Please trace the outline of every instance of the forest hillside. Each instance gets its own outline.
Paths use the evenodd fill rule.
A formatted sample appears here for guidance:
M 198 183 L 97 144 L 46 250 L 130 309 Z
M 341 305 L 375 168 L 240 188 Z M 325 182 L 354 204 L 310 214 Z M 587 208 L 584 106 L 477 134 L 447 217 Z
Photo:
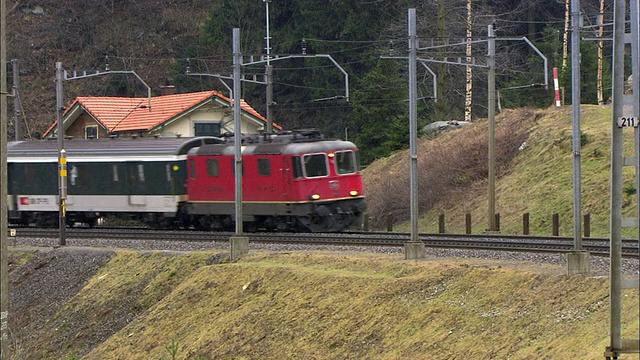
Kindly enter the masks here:
M 55 63 L 60 62 L 66 71 L 112 72 L 101 76 L 63 81 L 63 104 L 68 105 L 78 96 L 112 96 L 145 97 L 149 86 L 154 97 L 167 84 L 175 85 L 178 92 L 218 90 L 228 95 L 232 68 L 232 28 L 239 28 L 243 67 L 242 97 L 262 114 L 267 113 L 264 63 L 249 65 L 269 53 L 273 58 L 273 100 L 269 105 L 275 121 L 286 129 L 317 127 L 330 137 L 349 138 L 362 149 L 362 160 L 366 164 L 406 148 L 408 141 L 408 87 L 407 50 L 408 8 L 415 8 L 421 63 L 417 70 L 418 120 L 420 128 L 434 121 L 464 120 L 473 121 L 487 117 L 487 35 L 491 25 L 496 35 L 496 87 L 500 94 L 500 105 L 505 108 L 546 107 L 553 102 L 552 78 L 543 76 L 558 67 L 566 99 L 571 99 L 569 55 L 566 3 L 554 0 L 528 1 L 481 1 L 457 0 L 419 1 L 395 0 L 374 2 L 337 0 L 324 3 L 313 0 L 265 2 L 249 0 L 123 0 L 103 1 L 93 0 L 33 1 L 7 0 L 7 59 L 17 61 L 19 70 L 14 78 L 12 64 L 8 64 L 9 86 L 18 81 L 20 103 L 19 138 L 38 138 L 56 118 Z M 581 67 L 586 75 L 602 71 L 602 84 L 610 83 L 610 45 L 597 58 L 596 42 L 582 41 Z M 584 0 L 581 5 L 586 24 L 611 23 L 613 2 L 596 0 Z M 605 103 L 611 87 L 595 84 L 597 76 L 584 76 L 581 89 L 582 103 Z M 601 36 L 610 36 L 611 27 L 583 29 L 585 37 Z M 10 110 L 9 136 L 13 139 L 15 118 Z M 464 38 L 473 39 L 473 47 L 460 46 Z M 477 67 L 460 66 L 468 56 Z M 509 40 L 526 37 L 530 42 Z M 13 100 L 10 96 L 8 109 L 13 109 Z M 546 70 L 540 53 L 547 59 Z M 596 20 L 602 12 L 604 19 Z

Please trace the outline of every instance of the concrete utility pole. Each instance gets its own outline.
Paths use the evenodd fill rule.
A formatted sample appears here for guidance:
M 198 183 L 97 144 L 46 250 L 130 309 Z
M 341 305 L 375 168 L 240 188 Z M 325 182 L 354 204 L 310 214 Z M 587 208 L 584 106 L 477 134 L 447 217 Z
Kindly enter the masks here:
M 488 129 L 489 133 L 488 138 L 489 143 L 488 146 L 488 225 L 489 223 L 488 231 L 493 232 L 498 230 L 496 220 L 495 169 L 495 96 L 496 92 L 495 83 L 495 38 L 493 26 L 491 23 L 488 27 L 488 50 L 487 59 L 489 71 L 488 72 Z
M 417 173 L 418 169 L 417 138 L 417 54 L 418 42 L 416 33 L 416 14 L 415 9 L 409 9 L 409 27 L 408 31 L 409 41 L 409 114 L 410 140 L 410 203 L 411 225 L 411 242 L 418 242 L 418 184 Z
M 273 97 L 273 69 L 271 65 L 270 58 L 270 49 L 271 51 L 270 42 L 270 26 L 269 5 L 271 2 L 271 0 L 262 0 L 265 2 L 266 12 L 266 38 L 265 36 L 266 44 L 266 59 L 265 72 L 267 89 L 266 90 L 266 116 L 267 120 L 266 129 L 265 133 L 273 133 L 273 117 L 272 113 Z
M 234 125 L 234 144 L 235 166 L 235 203 L 236 235 L 243 235 L 243 219 L 242 196 L 242 165 L 241 142 L 242 138 L 241 119 L 241 77 L 242 55 L 240 51 L 239 29 L 234 27 L 233 32 L 233 105 Z
M 588 251 L 583 251 L 582 244 L 582 212 L 581 189 L 581 127 L 580 123 L 581 117 L 581 83 L 580 79 L 581 69 L 581 23 L 580 0 L 572 0 L 571 5 L 571 42 L 572 94 L 572 139 L 573 161 L 573 227 L 574 247 L 573 251 L 567 254 L 568 274 L 571 275 L 577 274 L 586 275 L 590 274 L 590 257 Z
M 66 245 L 66 205 L 67 181 L 66 158 L 64 147 L 64 139 L 65 133 L 62 113 L 64 108 L 63 103 L 63 70 L 61 62 L 56 62 L 56 110 L 57 132 L 58 154 L 58 168 L 59 174 L 58 178 L 59 192 L 58 198 L 59 202 L 59 245 L 62 246 Z
M 242 151 L 241 144 L 242 140 L 241 117 L 241 78 L 242 56 L 240 49 L 240 28 L 234 28 L 232 33 L 233 41 L 232 47 L 233 59 L 233 106 L 234 128 L 234 156 L 235 160 L 234 164 L 235 186 L 235 235 L 230 238 L 230 256 L 233 261 L 248 252 L 248 237 L 243 236 L 243 207 L 242 194 L 243 174 Z
M 409 69 L 409 117 L 410 139 L 410 150 L 409 154 L 410 168 L 410 203 L 411 237 L 409 242 L 405 244 L 405 259 L 421 259 L 425 257 L 425 245 L 419 240 L 418 233 L 418 162 L 417 139 L 417 55 L 418 43 L 416 27 L 416 10 L 412 7 L 408 12 L 408 30 L 409 52 L 408 71 Z
M 626 0 L 615 0 L 614 11 L 613 58 L 613 77 L 612 92 L 613 98 L 611 150 L 611 200 L 610 233 L 610 344 L 606 348 L 604 355 L 606 359 L 618 359 L 622 353 L 640 353 L 640 338 L 622 338 L 622 289 L 639 289 L 639 279 L 622 279 L 622 227 L 637 228 L 640 242 L 640 128 L 638 123 L 640 115 L 640 85 L 638 79 L 640 75 L 640 32 L 639 28 L 640 12 L 638 0 L 630 0 L 630 33 L 626 32 Z M 623 187 L 623 166 L 635 166 L 635 179 L 637 216 L 633 218 L 622 217 Z M 629 43 L 633 78 L 632 94 L 624 94 L 625 61 L 625 43 Z M 624 156 L 624 134 L 625 128 L 634 128 L 634 156 Z
M 7 161 L 7 114 L 6 110 L 7 100 L 6 48 L 6 0 L 0 0 L 0 113 L 0 198 L 2 201 L 0 207 L 0 360 L 10 359 L 9 342 L 8 334 L 9 330 L 8 322 L 9 314 L 8 258 L 8 221 L 6 201 L 8 192 Z

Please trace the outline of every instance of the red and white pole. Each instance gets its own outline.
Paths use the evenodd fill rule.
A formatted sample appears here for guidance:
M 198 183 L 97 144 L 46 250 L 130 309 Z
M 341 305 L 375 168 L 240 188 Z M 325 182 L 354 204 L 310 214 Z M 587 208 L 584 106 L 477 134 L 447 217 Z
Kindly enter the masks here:
M 554 67 L 553 69 L 553 73 L 555 94 L 555 106 L 557 107 L 561 107 L 560 93 L 559 89 L 558 74 L 558 69 Z

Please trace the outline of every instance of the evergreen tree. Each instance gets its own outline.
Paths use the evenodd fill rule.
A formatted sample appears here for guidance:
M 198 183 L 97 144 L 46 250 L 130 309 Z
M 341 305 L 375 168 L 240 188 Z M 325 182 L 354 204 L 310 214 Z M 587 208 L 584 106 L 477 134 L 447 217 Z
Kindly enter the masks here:
M 403 70 L 399 62 L 387 60 L 380 60 L 374 69 L 365 75 L 358 83 L 358 90 L 354 91 L 353 98 L 353 113 L 352 118 L 355 125 L 357 134 L 355 140 L 356 144 L 362 149 L 361 159 L 363 164 L 367 164 L 378 158 L 387 156 L 394 151 L 408 147 L 409 143 L 408 93 L 406 79 L 400 76 Z

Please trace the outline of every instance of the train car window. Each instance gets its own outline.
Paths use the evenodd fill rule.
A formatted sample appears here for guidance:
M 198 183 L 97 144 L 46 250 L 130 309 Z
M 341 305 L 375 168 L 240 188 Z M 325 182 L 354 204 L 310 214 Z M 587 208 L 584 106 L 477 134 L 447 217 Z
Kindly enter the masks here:
M 166 172 L 166 179 L 168 183 L 171 183 L 171 166 L 170 164 L 166 164 L 165 168 Z
M 328 176 L 328 169 L 327 165 L 326 154 L 313 154 L 309 155 L 305 155 L 303 158 L 305 176 L 309 178 L 316 177 Z
M 119 181 L 118 166 L 115 164 L 113 164 L 112 167 L 113 178 L 113 182 L 117 182 Z
M 190 175 L 191 178 L 196 178 L 196 168 L 194 159 L 189 159 Z
M 17 163 L 15 164 L 8 164 L 14 171 L 10 171 L 8 175 L 11 177 L 12 189 L 29 194 L 57 194 L 58 190 L 57 182 L 53 181 L 50 181 L 51 174 L 57 174 L 57 163 Z
M 219 176 L 219 168 L 218 159 L 208 159 L 206 160 L 207 172 L 208 176 L 212 177 Z
M 296 178 L 302 178 L 303 176 L 303 172 L 302 168 L 301 159 L 299 156 L 294 156 L 292 161 L 293 167 L 293 177 Z
M 258 161 L 258 172 L 260 176 L 270 176 L 271 174 L 271 170 L 270 159 L 266 158 L 259 158 Z
M 138 164 L 137 169 L 138 175 L 138 179 L 140 183 L 145 182 L 144 167 L 144 165 L 142 164 Z
M 341 151 L 335 153 L 336 165 L 336 170 L 338 174 L 351 174 L 356 172 L 357 170 L 355 154 L 353 151 Z
M 69 184 L 73 186 L 75 186 L 77 181 L 78 175 L 79 177 L 78 170 L 78 166 L 71 165 L 69 166 L 68 167 L 69 171 L 68 172 L 68 176 Z

